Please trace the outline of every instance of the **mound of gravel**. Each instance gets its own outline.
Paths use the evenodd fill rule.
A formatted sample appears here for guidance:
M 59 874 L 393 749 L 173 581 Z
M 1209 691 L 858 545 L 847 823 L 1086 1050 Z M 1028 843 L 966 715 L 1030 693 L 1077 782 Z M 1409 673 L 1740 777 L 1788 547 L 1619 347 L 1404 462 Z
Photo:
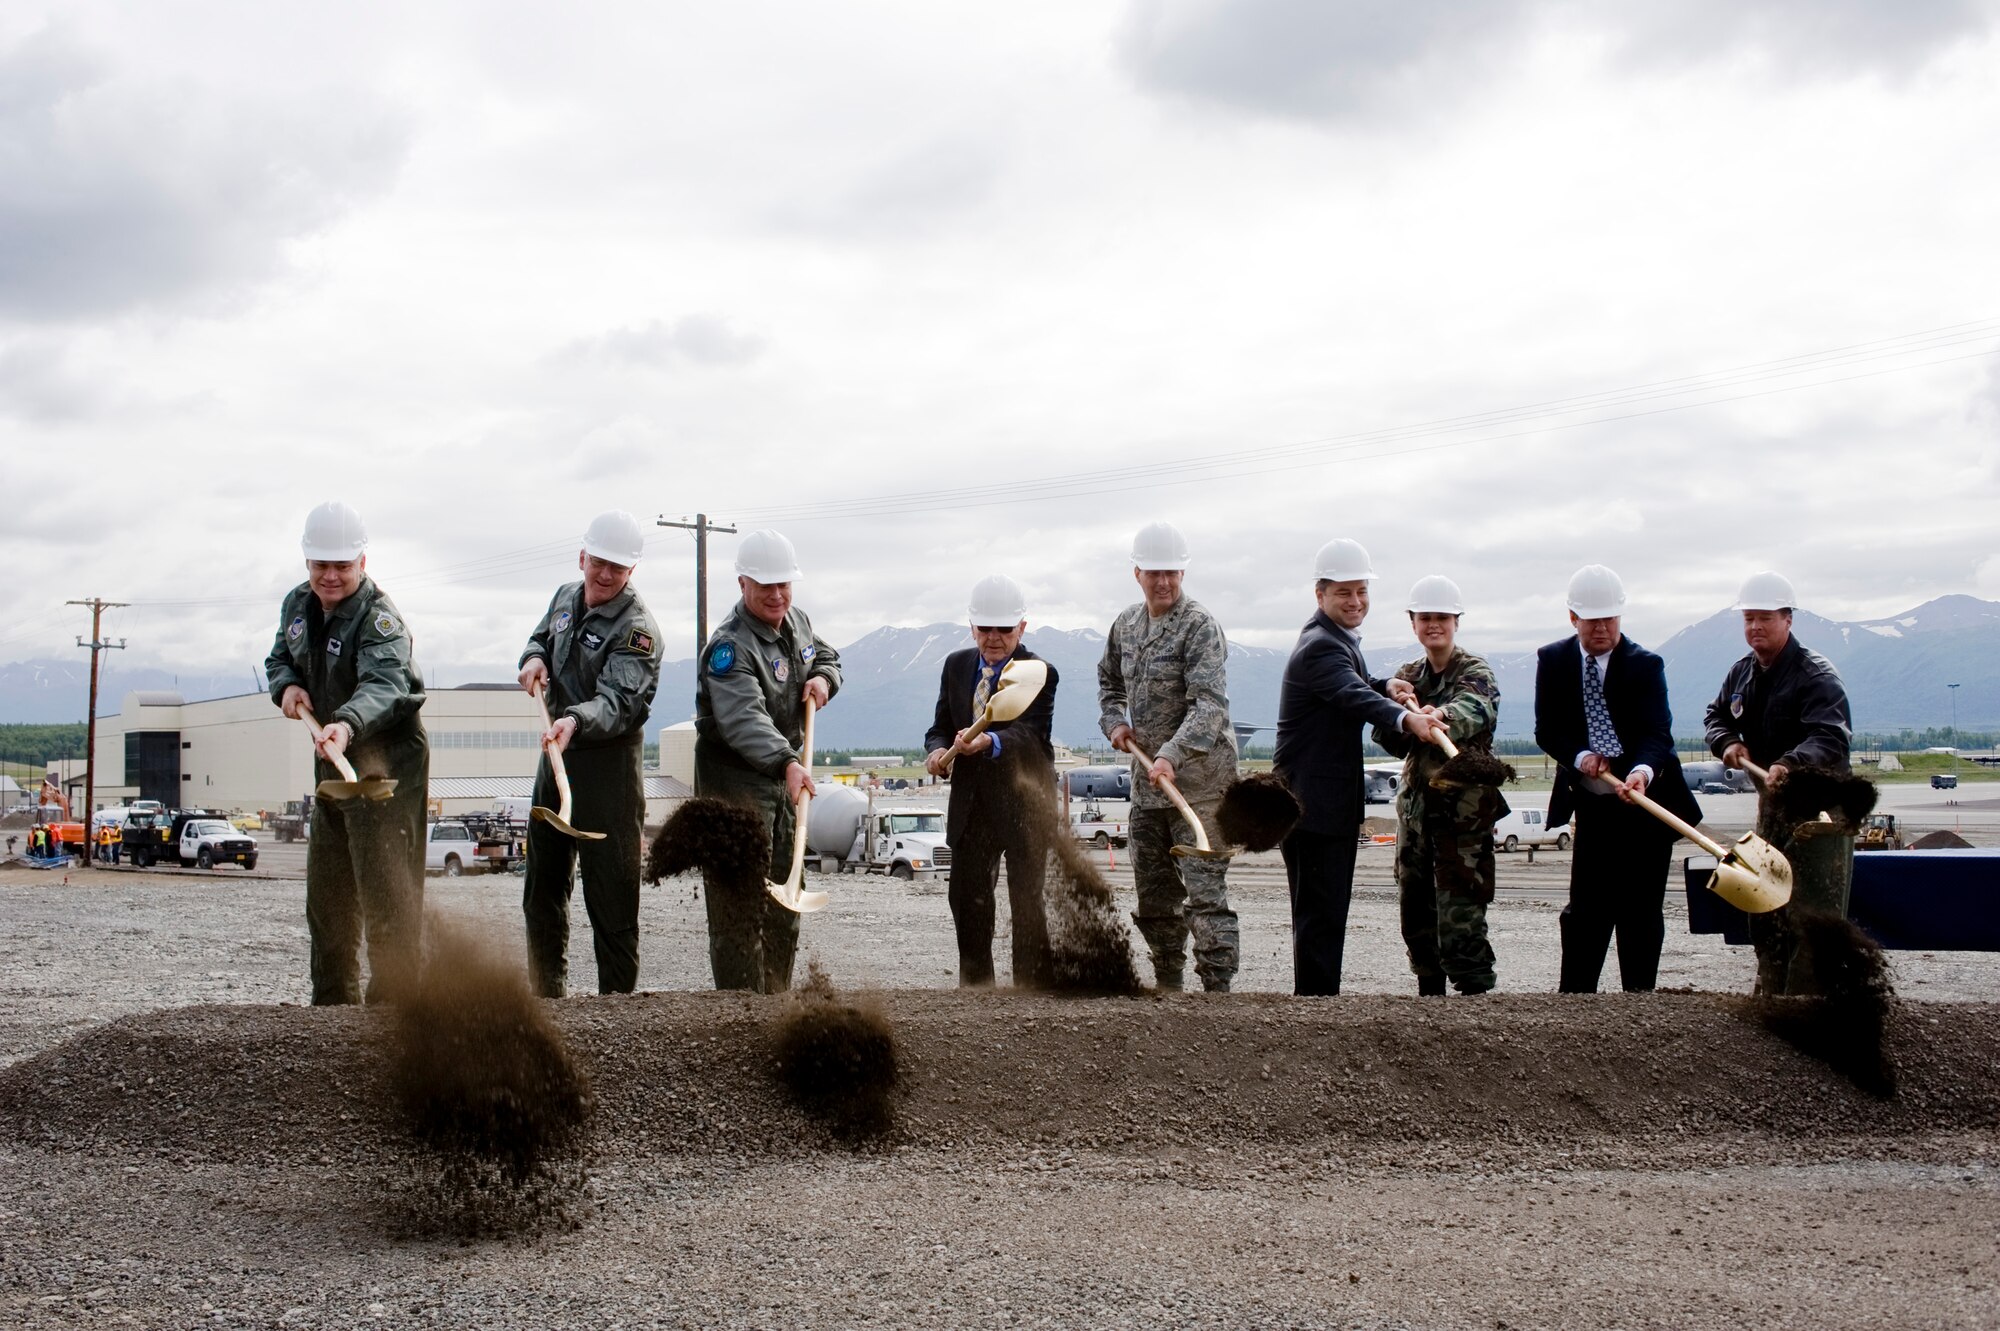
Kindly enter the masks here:
M 1354 1163 L 1458 1164 L 1478 1154 L 1559 1165 L 1591 1159 L 1812 1158 L 1879 1153 L 1898 1142 L 2000 1129 L 2000 1005 L 1898 1003 L 1888 1018 L 1885 1044 L 1899 1074 L 1893 1098 L 1875 1097 L 1765 1028 L 1745 1001 L 1691 994 L 1485 997 L 1475 1001 L 1353 996 L 1323 1001 L 1249 995 L 1086 1000 L 1012 991 L 883 993 L 873 999 L 894 1023 L 899 1078 L 888 1148 L 948 1149 L 964 1143 L 1135 1155 L 1200 1144 L 1295 1149 Z M 117 1021 L 0 1072 L 0 1140 L 58 1153 L 113 1151 L 263 1163 L 367 1161 L 408 1149 L 410 1136 L 396 1112 L 385 1014 L 359 1009 L 194 1007 Z M 799 1106 L 781 1083 L 777 1035 L 794 999 L 781 995 L 658 993 L 555 1003 L 549 1014 L 596 1095 L 600 1155 L 786 1156 L 849 1145 Z

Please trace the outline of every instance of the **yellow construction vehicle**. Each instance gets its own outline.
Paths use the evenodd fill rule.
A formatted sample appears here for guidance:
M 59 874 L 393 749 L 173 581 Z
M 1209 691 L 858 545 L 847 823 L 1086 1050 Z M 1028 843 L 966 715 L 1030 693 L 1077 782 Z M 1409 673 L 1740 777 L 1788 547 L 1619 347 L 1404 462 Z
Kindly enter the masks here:
M 1904 842 L 1894 814 L 1874 813 L 1866 817 L 1857 836 L 1855 850 L 1860 851 L 1903 849 Z

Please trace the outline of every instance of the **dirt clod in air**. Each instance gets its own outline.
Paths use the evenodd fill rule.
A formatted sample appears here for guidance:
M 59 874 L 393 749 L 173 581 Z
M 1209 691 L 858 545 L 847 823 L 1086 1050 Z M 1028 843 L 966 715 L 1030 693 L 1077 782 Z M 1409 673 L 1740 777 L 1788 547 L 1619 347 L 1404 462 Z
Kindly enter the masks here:
M 1447 759 L 1430 778 L 1434 789 L 1447 790 L 1472 786 L 1500 786 L 1515 780 L 1515 770 L 1495 757 L 1489 752 L 1467 748 L 1461 750 L 1457 756 Z
M 419 1145 L 405 1202 L 408 1226 L 418 1232 L 469 1235 L 514 1233 L 573 1222 L 581 1203 L 594 1102 L 588 1080 L 529 988 L 522 965 L 435 913 L 426 919 L 426 966 L 411 998 L 394 1009 L 388 1026 L 391 1081 L 403 1121 Z
M 1224 840 L 1252 852 L 1266 852 L 1276 847 L 1297 823 L 1302 811 L 1299 801 L 1284 781 L 1274 773 L 1260 772 L 1232 782 L 1225 790 L 1215 817 Z
M 1132 961 L 1127 921 L 1117 907 L 1114 893 L 1083 846 L 1070 833 L 1050 786 L 1023 773 L 1016 782 L 1023 824 L 1040 829 L 1053 858 L 1044 885 L 1044 906 L 1051 953 L 1050 989 L 1078 995 L 1137 995 L 1143 988 Z
M 894 1124 L 894 1093 L 898 1078 L 897 1048 L 892 1024 L 877 999 L 842 995 L 816 961 L 810 962 L 806 982 L 789 995 L 777 1023 L 774 1049 L 780 1078 L 808 1116 L 844 1140 L 859 1142 L 885 1135 Z
M 769 821 L 752 808 L 712 798 L 698 797 L 685 801 L 667 820 L 648 851 L 645 880 L 652 883 L 700 868 L 706 888 L 736 896 L 753 897 L 762 892 L 772 856 Z
M 1819 825 L 1829 834 L 1853 835 L 1875 806 L 1878 795 L 1875 785 L 1865 777 L 1809 766 L 1791 769 L 1784 781 L 1763 791 L 1760 797 L 1760 833 L 1780 846 L 1789 842 L 1798 829 L 1817 822 L 1824 811 L 1833 822 Z
M 1819 992 L 1811 996 L 1760 997 L 1756 1010 L 1767 1028 L 1805 1052 L 1821 1059 L 1862 1089 L 1886 1099 L 1895 1093 L 1896 1072 L 1883 1038 L 1895 997 L 1883 950 L 1851 921 L 1827 912 L 1792 909 L 1788 924 L 1800 947 L 1793 965 L 1807 967 Z

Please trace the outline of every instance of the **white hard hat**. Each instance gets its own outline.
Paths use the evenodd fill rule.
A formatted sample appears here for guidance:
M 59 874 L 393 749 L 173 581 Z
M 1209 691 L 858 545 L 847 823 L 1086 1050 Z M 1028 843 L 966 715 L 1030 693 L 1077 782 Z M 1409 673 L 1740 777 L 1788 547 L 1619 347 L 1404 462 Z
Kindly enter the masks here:
M 1418 580 L 1411 588 L 1407 609 L 1411 613 L 1445 613 L 1461 616 L 1464 612 L 1461 592 L 1456 583 L 1443 575 L 1429 575 Z
M 1189 563 L 1189 546 L 1184 536 L 1175 525 L 1164 522 L 1155 522 L 1142 527 L 1135 535 L 1132 546 L 1131 556 L 1134 566 L 1141 570 L 1161 570 L 1184 571 Z
M 1320 581 L 1344 582 L 1372 580 L 1375 576 L 1369 554 L 1359 542 L 1350 539 L 1338 538 L 1328 542 L 1319 549 L 1314 559 L 1314 578 Z
M 583 538 L 583 548 L 587 554 L 602 560 L 625 567 L 635 566 L 643 555 L 644 537 L 638 520 L 628 511 L 614 510 L 599 515 L 592 521 Z
M 983 579 L 973 587 L 968 606 L 969 622 L 975 626 L 1005 626 L 1010 628 L 1025 620 L 1025 593 L 1016 581 L 1004 575 L 994 575 Z
M 735 565 L 736 574 L 766 585 L 789 583 L 797 580 L 800 575 L 793 545 L 785 536 L 773 530 L 762 529 L 746 534 L 738 545 Z
M 367 545 L 367 534 L 360 515 L 349 505 L 340 501 L 328 501 L 313 509 L 307 518 L 301 543 L 304 555 L 308 560 L 339 563 L 351 561 L 359 557 Z
M 1775 572 L 1767 571 L 1754 574 L 1743 583 L 1737 601 L 1737 608 L 1741 610 L 1791 610 L 1796 604 L 1794 588 L 1787 578 Z
M 1586 565 L 1575 573 L 1568 584 L 1567 597 L 1568 609 L 1580 619 L 1599 619 L 1620 617 L 1626 603 L 1626 596 L 1622 581 L 1614 571 L 1605 565 Z

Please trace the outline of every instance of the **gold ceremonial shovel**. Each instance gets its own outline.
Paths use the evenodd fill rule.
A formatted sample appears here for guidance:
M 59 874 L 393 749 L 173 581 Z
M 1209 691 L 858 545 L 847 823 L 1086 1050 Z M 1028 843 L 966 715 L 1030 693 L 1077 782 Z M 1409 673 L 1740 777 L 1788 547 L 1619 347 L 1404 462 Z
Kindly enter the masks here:
M 396 779 L 377 776 L 360 778 L 344 754 L 336 753 L 329 758 L 341 776 L 340 780 L 329 779 L 319 782 L 315 791 L 318 798 L 339 801 L 361 798 L 373 801 L 387 800 L 399 785 Z M 325 733 L 318 724 L 310 709 L 302 706 L 300 710 L 300 718 L 313 737 L 316 753 Z
M 561 752 L 553 743 L 545 743 L 543 747 L 549 758 L 559 795 L 559 808 L 553 811 L 541 806 L 531 807 L 531 818 L 548 824 L 558 831 L 573 838 L 597 840 L 605 839 L 607 833 L 578 830 L 569 822 L 572 811 L 572 792 Z M 538 688 L 533 694 L 539 704 L 545 732 L 553 726 L 543 692 Z
M 1040 660 L 1011 660 L 1001 671 L 982 713 L 965 732 L 964 738 L 971 739 L 995 724 L 1003 724 L 1019 718 L 1033 703 L 1047 682 L 1048 664 Z M 956 753 L 948 751 L 943 763 L 947 775 L 956 757 Z
M 812 796 L 812 788 L 810 784 L 800 790 L 796 804 L 791 870 L 784 884 L 766 881 L 767 890 L 784 907 L 796 913 L 811 913 L 823 909 L 830 900 L 830 895 L 822 891 L 802 891 L 803 863 L 807 840 L 807 806 Z M 804 727 L 801 763 L 810 778 L 812 759 L 814 721 L 816 707 L 809 696 L 804 702 Z
M 1749 914 L 1765 913 L 1786 905 L 1792 894 L 1792 867 L 1783 852 L 1753 832 L 1747 832 L 1727 849 L 1641 793 L 1633 793 L 1632 801 L 1716 858 L 1718 863 L 1708 887 L 1730 904 Z
M 1219 860 L 1229 858 L 1232 852 L 1227 849 L 1217 850 L 1212 848 L 1205 828 L 1198 817 L 1187 803 L 1173 780 L 1164 778 L 1160 784 L 1194 832 L 1196 844 L 1192 847 L 1175 844 L 1169 852 L 1172 856 Z M 1128 741 L 1128 751 L 1137 758 L 1144 767 L 1150 767 L 1153 761 L 1133 741 Z

